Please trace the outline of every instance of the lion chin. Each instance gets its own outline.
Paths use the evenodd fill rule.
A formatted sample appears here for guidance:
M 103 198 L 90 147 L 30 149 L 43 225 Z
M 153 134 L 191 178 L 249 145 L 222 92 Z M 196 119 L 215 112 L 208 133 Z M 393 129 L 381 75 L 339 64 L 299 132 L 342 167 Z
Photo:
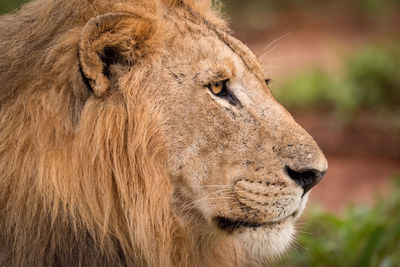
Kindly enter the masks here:
M 237 238 L 250 258 L 254 259 L 262 264 L 266 264 L 279 256 L 287 250 L 290 245 L 292 240 L 295 233 L 295 228 L 293 223 L 293 219 L 288 218 L 283 222 L 279 223 L 276 227 L 265 226 L 255 229 L 246 229 L 239 233 L 235 233 L 235 238 Z
M 272 260 L 279 258 L 284 253 L 285 253 L 292 243 L 295 233 L 295 222 L 301 215 L 306 205 L 309 194 L 304 196 L 304 198 L 299 209 L 291 215 L 277 221 L 261 224 L 257 224 L 246 222 L 241 225 L 236 224 L 230 229 L 224 228 L 224 230 L 230 232 L 234 238 L 238 240 L 248 257 L 261 265 L 267 265 Z

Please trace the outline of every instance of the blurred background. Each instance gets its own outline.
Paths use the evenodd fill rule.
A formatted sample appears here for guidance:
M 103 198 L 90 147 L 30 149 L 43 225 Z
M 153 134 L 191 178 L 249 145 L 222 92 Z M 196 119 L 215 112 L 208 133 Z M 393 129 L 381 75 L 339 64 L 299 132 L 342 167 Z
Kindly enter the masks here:
M 294 116 L 297 121 L 316 139 L 328 158 L 329 168 L 327 176 L 312 192 L 309 208 L 300 225 L 300 233 L 294 246 L 282 260 L 276 260 L 275 266 L 400 266 L 400 143 L 400 0 L 223 0 L 223 12 L 230 21 L 235 35 L 250 47 L 260 59 L 268 77 L 272 79 L 271 90 L 275 96 Z M 0 14 L 11 11 L 27 1 L 19 0 L 0 0 Z

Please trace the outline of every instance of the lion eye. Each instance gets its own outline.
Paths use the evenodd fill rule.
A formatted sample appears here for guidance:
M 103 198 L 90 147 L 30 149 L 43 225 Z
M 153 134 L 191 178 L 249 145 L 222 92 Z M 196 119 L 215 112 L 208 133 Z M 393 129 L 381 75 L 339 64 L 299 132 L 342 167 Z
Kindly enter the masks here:
M 235 96 L 228 87 L 227 84 L 228 80 L 224 80 L 226 81 L 222 81 L 210 84 L 207 86 L 213 95 L 227 100 L 230 104 L 235 105 L 241 105 L 240 101 Z
M 224 83 L 222 82 L 218 82 L 216 83 L 208 85 L 210 86 L 210 89 L 214 95 L 216 95 L 220 94 L 224 87 Z

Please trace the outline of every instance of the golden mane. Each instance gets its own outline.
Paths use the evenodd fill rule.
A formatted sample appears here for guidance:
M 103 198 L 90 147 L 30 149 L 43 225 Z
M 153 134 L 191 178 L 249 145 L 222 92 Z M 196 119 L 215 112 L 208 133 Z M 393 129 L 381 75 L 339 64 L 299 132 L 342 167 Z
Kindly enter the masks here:
M 35 0 L 15 13 L 0 17 L 0 82 L 0 265 L 9 266 L 169 266 L 195 266 L 200 257 L 214 253 L 222 254 L 223 246 L 217 251 L 200 253 L 184 229 L 180 228 L 178 220 L 171 209 L 171 186 L 165 173 L 166 155 L 165 141 L 158 129 L 157 107 L 144 105 L 142 100 L 132 96 L 129 104 L 120 94 L 113 94 L 106 98 L 93 98 L 87 88 L 77 59 L 79 38 L 83 27 L 90 18 L 113 11 L 134 11 L 161 21 L 159 10 L 169 5 L 179 7 L 182 1 L 126 0 Z M 209 0 L 202 1 L 188 0 L 183 3 L 222 28 L 224 23 L 212 8 Z M 122 87 L 143 86 L 143 74 L 148 71 L 143 63 L 142 68 L 133 81 L 124 81 Z

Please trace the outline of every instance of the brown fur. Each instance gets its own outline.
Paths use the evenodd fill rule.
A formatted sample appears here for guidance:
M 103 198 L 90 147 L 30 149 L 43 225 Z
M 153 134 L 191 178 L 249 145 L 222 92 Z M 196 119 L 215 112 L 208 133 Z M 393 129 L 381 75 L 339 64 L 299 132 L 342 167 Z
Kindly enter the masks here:
M 118 266 L 123 265 L 170 266 L 173 253 L 172 243 L 180 236 L 175 236 L 169 200 L 170 188 L 164 169 L 165 157 L 163 143 L 150 110 L 140 106 L 139 100 L 132 99 L 134 108 L 123 107 L 123 97 L 116 94 L 106 99 L 91 98 L 82 78 L 76 56 L 80 32 L 87 19 L 110 10 L 114 1 L 96 1 L 92 4 L 81 1 L 34 1 L 16 13 L 2 17 L 0 21 L 0 45 L 4 51 L 0 57 L 0 107 L 0 158 L 0 217 L 0 262 L 2 266 L 49 266 L 53 265 L 74 266 Z M 157 3 L 150 3 L 148 8 L 158 9 Z M 141 13 L 143 8 L 144 4 L 137 7 Z M 160 187 L 165 195 L 159 196 Z M 124 177 L 132 177 L 131 181 Z
M 187 56 L 176 37 L 178 32 L 189 31 L 185 36 L 210 36 L 217 37 L 241 58 L 249 71 L 258 79 L 263 79 L 261 70 L 254 56 L 240 43 L 227 34 L 228 29 L 216 10 L 211 8 L 211 1 L 109 0 L 35 0 L 16 12 L 0 17 L 0 166 L 0 266 L 241 266 L 253 262 L 235 239 L 216 230 L 204 231 L 203 215 L 192 209 L 187 215 L 186 195 L 180 191 L 190 180 L 182 180 L 184 168 L 169 163 L 180 156 L 181 139 L 173 129 L 185 122 L 184 111 L 172 119 L 167 114 L 168 106 L 180 106 L 178 91 L 164 98 L 162 88 L 171 85 L 185 75 L 189 82 L 179 81 L 183 88 L 190 82 L 206 83 L 209 78 L 182 71 L 178 58 Z M 316 151 L 310 161 L 323 158 L 312 141 L 283 111 L 277 120 L 305 138 L 310 151 Z M 235 131 L 227 127 L 225 132 L 217 129 L 214 136 L 231 134 Z M 234 72 L 233 61 L 227 60 L 230 70 L 222 70 L 218 75 Z M 277 154 L 286 160 L 288 151 L 281 149 Z M 281 137 L 276 134 L 285 145 L 294 137 Z M 175 76 L 177 80 L 160 79 L 167 74 Z M 203 149 L 204 161 L 211 152 Z M 216 110 L 215 104 L 210 104 L 209 110 Z M 183 140 L 193 140 L 184 135 Z M 194 62 L 199 62 L 192 54 Z

